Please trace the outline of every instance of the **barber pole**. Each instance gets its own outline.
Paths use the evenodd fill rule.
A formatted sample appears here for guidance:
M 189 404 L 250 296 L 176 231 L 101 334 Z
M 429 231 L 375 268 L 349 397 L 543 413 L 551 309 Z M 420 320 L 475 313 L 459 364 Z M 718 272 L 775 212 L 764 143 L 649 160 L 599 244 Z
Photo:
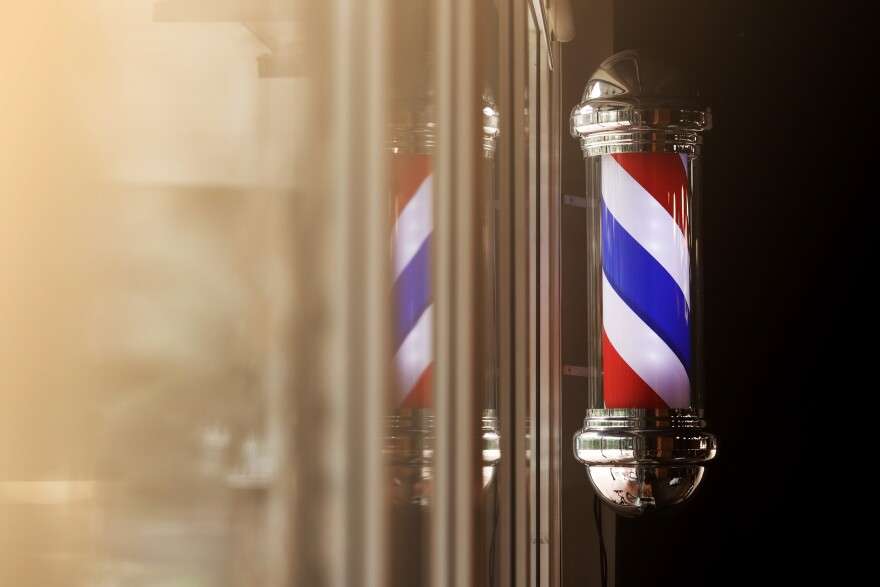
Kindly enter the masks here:
M 431 277 L 431 252 L 433 229 L 432 211 L 433 203 L 432 158 L 427 154 L 398 154 L 393 155 L 394 207 L 393 246 L 393 266 L 394 276 L 393 297 L 395 308 L 394 342 L 395 406 L 399 408 L 429 408 L 432 404 L 433 331 L 433 299 Z
M 718 440 L 707 431 L 703 407 L 701 266 L 700 261 L 701 157 L 703 133 L 712 127 L 711 111 L 681 70 L 652 55 L 633 50 L 620 52 L 605 60 L 586 84 L 582 101 L 571 111 L 571 134 L 579 140 L 585 160 L 587 203 L 586 212 L 587 248 L 585 304 L 587 408 L 583 428 L 574 435 L 574 454 L 585 466 L 596 496 L 621 515 L 636 516 L 687 500 L 701 483 L 705 464 L 715 458 Z

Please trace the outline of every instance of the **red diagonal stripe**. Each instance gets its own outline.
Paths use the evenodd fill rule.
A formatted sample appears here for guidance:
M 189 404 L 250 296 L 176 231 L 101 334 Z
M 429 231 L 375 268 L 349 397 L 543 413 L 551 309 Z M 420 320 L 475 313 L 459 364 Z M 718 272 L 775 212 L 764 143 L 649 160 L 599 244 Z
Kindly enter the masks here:
M 604 380 L 604 402 L 606 408 L 665 409 L 669 407 L 664 401 L 625 361 L 610 342 L 603 327 L 603 358 Z
M 393 171 L 392 186 L 394 197 L 394 216 L 396 219 L 415 194 L 419 187 L 431 173 L 432 165 L 431 156 L 426 154 L 398 154 L 393 157 Z
M 688 211 L 687 207 L 688 179 L 684 165 L 679 154 L 675 153 L 636 152 L 613 154 L 612 156 L 624 170 L 662 205 L 677 223 L 685 236 L 689 235 L 688 230 Z
M 401 408 L 428 408 L 432 406 L 432 395 L 431 391 L 433 362 L 425 370 L 420 377 L 416 384 L 409 392 L 400 405 Z

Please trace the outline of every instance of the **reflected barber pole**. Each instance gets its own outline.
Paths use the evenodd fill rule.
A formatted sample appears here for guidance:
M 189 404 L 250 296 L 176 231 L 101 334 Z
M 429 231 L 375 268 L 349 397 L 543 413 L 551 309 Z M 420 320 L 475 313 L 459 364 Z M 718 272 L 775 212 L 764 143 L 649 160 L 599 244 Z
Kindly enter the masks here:
M 602 337 L 605 408 L 688 408 L 691 399 L 690 300 L 690 255 L 688 245 L 688 176 L 686 155 L 675 153 L 636 152 L 602 155 L 601 245 L 602 249 Z
M 395 154 L 393 158 L 394 204 L 393 253 L 395 322 L 394 335 L 394 372 L 396 380 L 395 406 L 399 408 L 427 408 L 432 405 L 433 327 L 433 299 L 431 279 L 431 251 L 433 228 L 432 160 L 429 154 Z

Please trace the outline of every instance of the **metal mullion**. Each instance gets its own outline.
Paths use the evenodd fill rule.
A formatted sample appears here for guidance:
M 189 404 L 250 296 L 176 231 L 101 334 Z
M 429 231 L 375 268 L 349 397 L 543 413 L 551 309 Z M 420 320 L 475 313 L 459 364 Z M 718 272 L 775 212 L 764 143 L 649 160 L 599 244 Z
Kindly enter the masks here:
M 477 545 L 482 494 L 479 409 L 483 346 L 480 341 L 482 336 L 481 272 L 478 261 L 482 213 L 481 209 L 479 163 L 481 155 L 481 92 L 477 46 L 478 5 L 467 0 L 439 2 L 437 8 L 437 78 L 438 142 L 436 167 L 435 290 L 437 317 L 435 338 L 436 360 L 436 387 L 435 402 L 437 414 L 435 465 L 434 507 L 432 513 L 430 578 L 435 587 L 476 586 L 481 578 L 481 559 Z

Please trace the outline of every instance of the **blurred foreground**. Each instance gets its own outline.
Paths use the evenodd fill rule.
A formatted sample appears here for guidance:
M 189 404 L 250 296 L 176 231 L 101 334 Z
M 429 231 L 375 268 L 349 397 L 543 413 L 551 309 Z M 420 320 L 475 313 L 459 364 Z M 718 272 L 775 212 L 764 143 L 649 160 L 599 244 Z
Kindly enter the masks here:
M 266 37 L 236 22 L 155 23 L 153 0 L 90 0 L 77 3 L 15 2 L 0 28 L 0 383 L 0 585 L 22 587 L 79 586 L 262 586 L 287 582 L 290 472 L 280 466 L 286 445 L 278 430 L 294 416 L 282 393 L 291 386 L 287 353 L 291 307 L 298 302 L 289 224 L 296 215 L 296 116 L 303 116 L 303 82 L 295 78 L 258 78 L 257 59 L 267 52 Z M 290 27 L 273 23 L 263 28 L 281 39 Z

